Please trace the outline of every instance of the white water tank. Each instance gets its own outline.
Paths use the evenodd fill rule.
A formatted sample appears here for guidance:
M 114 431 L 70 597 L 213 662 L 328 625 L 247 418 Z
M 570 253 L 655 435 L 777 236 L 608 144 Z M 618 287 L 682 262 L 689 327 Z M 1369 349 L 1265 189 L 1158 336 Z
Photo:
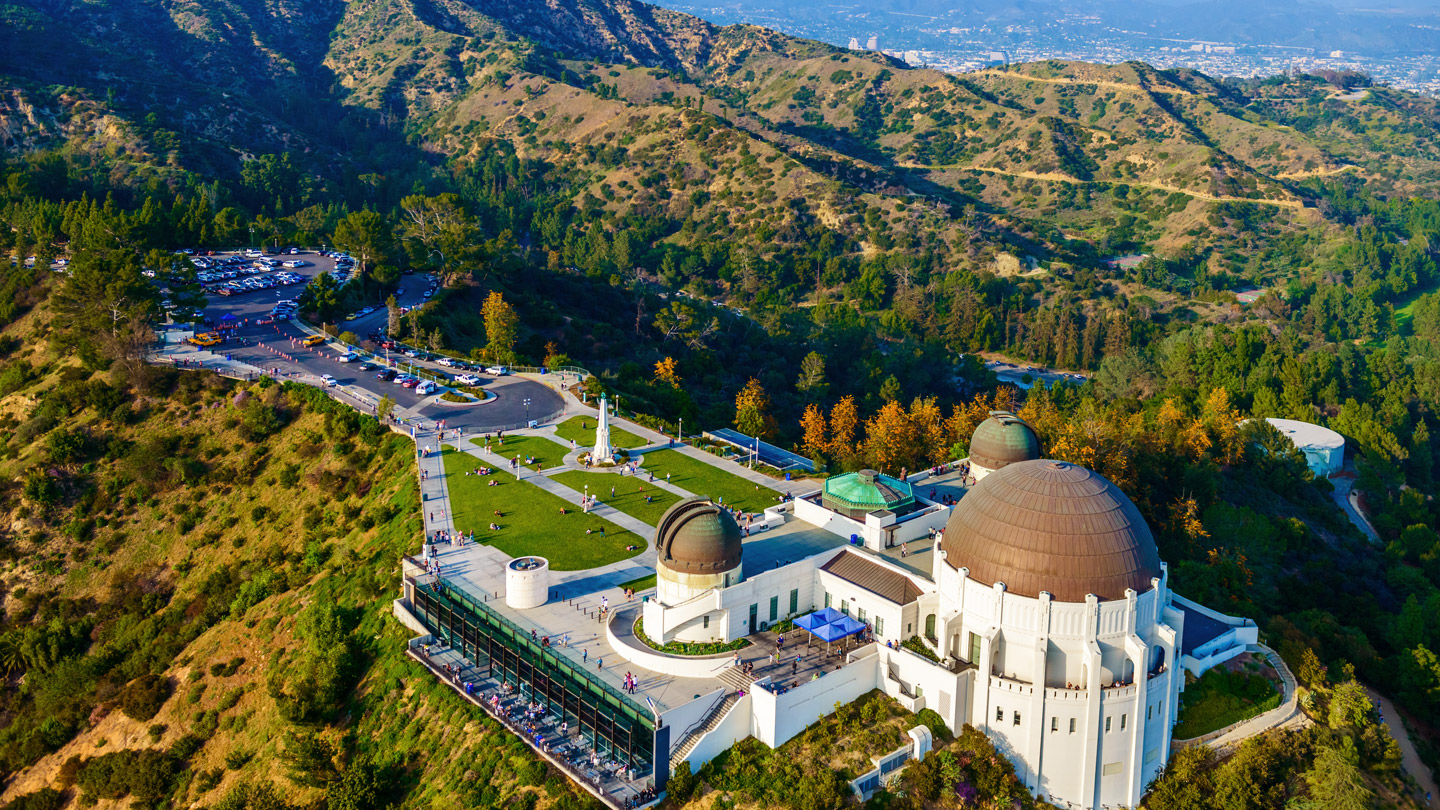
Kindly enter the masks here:
M 528 556 L 512 560 L 507 564 L 506 575 L 506 603 L 510 608 L 525 609 L 537 607 L 547 603 L 549 596 L 550 574 L 548 562 L 544 557 Z

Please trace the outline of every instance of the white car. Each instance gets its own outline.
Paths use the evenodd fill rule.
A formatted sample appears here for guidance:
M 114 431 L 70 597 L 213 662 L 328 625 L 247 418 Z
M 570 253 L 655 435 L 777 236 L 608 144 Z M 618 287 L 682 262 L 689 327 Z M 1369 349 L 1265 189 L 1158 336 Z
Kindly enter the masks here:
M 485 368 L 485 372 L 494 376 L 507 376 L 510 372 L 508 368 L 503 366 L 493 366 Z
M 338 381 L 333 375 L 325 374 L 321 378 L 323 384 L 327 387 L 334 387 L 338 385 Z
M 429 380 L 419 383 L 415 388 L 416 393 L 423 396 L 428 396 L 438 392 L 438 386 Z
M 468 386 L 477 386 L 481 384 L 481 378 L 472 374 L 464 374 L 456 377 L 456 382 L 461 385 Z
M 360 358 L 359 356 L 353 353 L 350 353 L 336 359 L 341 363 L 350 363 L 357 362 Z
M 443 357 L 437 361 L 437 364 L 443 366 L 448 367 L 452 367 L 455 365 L 455 361 L 448 357 Z

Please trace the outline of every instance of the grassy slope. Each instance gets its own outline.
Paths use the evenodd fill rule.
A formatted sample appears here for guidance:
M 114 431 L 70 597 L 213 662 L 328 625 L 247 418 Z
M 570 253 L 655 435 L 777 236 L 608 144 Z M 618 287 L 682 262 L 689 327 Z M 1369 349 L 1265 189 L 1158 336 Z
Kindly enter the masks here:
M 43 518 L 10 487 L 5 492 L 6 524 L 15 527 L 2 568 L 7 628 L 24 629 L 63 597 L 82 612 L 122 601 L 133 591 L 161 597 L 146 610 L 123 608 L 94 631 L 112 656 L 93 691 L 84 680 L 32 671 L 23 690 L 6 690 L 6 751 L 24 740 L 48 681 L 65 678 L 62 688 L 88 716 L 72 739 L 13 776 L 5 800 L 46 786 L 65 787 L 75 778 L 65 761 L 129 749 L 164 748 L 189 731 L 209 730 L 171 794 L 176 806 L 215 802 L 239 783 L 271 782 L 294 805 L 320 797 L 318 789 L 292 785 L 279 758 L 296 726 L 281 717 L 265 686 L 275 662 L 295 647 L 296 616 L 319 601 L 355 611 L 358 681 L 344 704 L 340 727 L 306 726 L 359 756 L 375 757 L 398 769 L 383 798 L 405 807 L 497 807 L 536 800 L 539 806 L 580 807 L 589 803 L 536 760 L 522 744 L 435 682 L 401 654 L 408 634 L 389 615 L 399 556 L 420 542 L 414 475 L 408 441 L 390 436 L 375 444 L 322 441 L 328 418 L 290 403 L 274 389 L 256 394 L 286 410 L 290 422 L 269 438 L 244 440 L 235 429 L 234 384 L 206 374 L 187 374 L 131 404 L 128 418 L 112 418 L 89 407 L 62 417 L 56 430 L 83 429 L 113 450 L 83 465 L 61 466 L 67 499 L 92 482 L 115 499 L 94 506 L 92 534 L 76 541 L 68 501 Z M 167 658 L 155 658 L 172 640 L 161 637 L 113 659 L 166 602 L 180 610 L 205 604 L 206 580 L 228 569 L 249 581 L 268 571 L 280 574 L 274 592 L 247 609 L 233 609 Z M 0 410 L 23 428 L 9 429 L 0 474 L 9 481 L 43 461 L 42 440 L 27 444 L 24 426 L 66 375 L 57 370 L 0 399 Z M 139 722 L 116 710 L 116 672 L 148 670 L 167 674 L 176 688 L 155 717 Z M 116 484 L 144 455 L 133 448 L 165 434 L 183 437 L 172 458 L 201 458 L 205 470 L 187 484 L 161 472 Z M 23 359 L 39 367 L 58 368 L 44 352 L 43 329 L 30 322 L 6 331 L 26 335 Z M 84 663 L 100 652 L 81 648 L 70 661 Z M 472 772 L 484 762 L 487 778 L 477 781 Z M 234 672 L 210 667 L 234 661 Z M 60 718 L 72 708 L 46 712 Z

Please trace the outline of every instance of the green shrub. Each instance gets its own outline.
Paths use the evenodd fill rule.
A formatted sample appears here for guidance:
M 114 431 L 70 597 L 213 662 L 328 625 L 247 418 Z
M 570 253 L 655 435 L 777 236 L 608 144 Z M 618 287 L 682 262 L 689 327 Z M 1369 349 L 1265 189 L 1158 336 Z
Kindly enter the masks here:
M 121 691 L 119 697 L 119 705 L 122 712 L 132 719 L 139 721 L 146 721 L 154 717 L 172 693 L 172 686 L 168 678 L 161 675 L 147 674 L 128 683 Z

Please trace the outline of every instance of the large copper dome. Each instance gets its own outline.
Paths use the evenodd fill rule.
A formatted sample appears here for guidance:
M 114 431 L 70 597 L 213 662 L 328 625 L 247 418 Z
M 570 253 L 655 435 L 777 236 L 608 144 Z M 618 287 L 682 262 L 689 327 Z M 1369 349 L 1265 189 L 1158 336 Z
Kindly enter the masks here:
M 987 585 L 1003 581 L 1008 592 L 1036 598 L 1043 590 L 1060 602 L 1083 602 L 1089 593 L 1106 600 L 1123 599 L 1127 587 L 1144 593 L 1161 574 L 1161 563 L 1152 534 L 1137 508 L 1113 483 L 1097 473 L 1071 463 L 1042 459 L 1012 463 L 984 478 L 965 494 L 948 519 L 941 546 L 951 567 L 968 568 L 970 577 Z
M 715 574 L 732 570 L 740 566 L 742 547 L 741 530 L 729 512 L 705 497 L 693 497 L 674 504 L 662 516 L 657 526 L 656 543 L 659 564 L 675 571 L 691 574 Z
M 972 435 L 968 453 L 971 464 L 994 471 L 1013 463 L 1041 458 L 1040 441 L 1031 427 L 1021 419 L 1008 411 L 993 411 L 976 428 Z

